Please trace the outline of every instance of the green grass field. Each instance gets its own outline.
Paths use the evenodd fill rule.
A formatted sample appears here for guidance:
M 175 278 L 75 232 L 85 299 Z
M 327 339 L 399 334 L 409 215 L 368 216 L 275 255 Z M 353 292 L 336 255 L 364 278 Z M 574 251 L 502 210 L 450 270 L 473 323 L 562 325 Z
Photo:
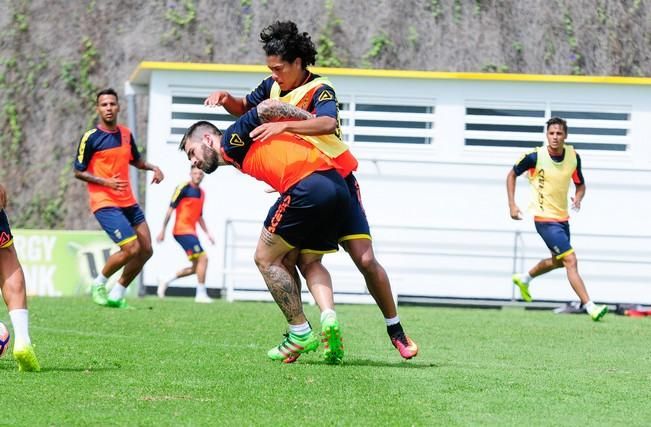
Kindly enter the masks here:
M 266 360 L 266 351 L 281 340 L 285 325 L 274 303 L 220 302 L 203 306 L 183 298 L 131 300 L 132 310 L 99 308 L 86 299 L 70 298 L 30 300 L 31 330 L 43 371 L 39 373 L 19 373 L 11 356 L 0 358 L 0 425 L 453 425 L 648 425 L 651 420 L 651 319 L 634 319 L 608 315 L 603 323 L 595 323 L 584 315 L 555 315 L 548 311 L 454 309 L 450 308 L 401 307 L 401 317 L 408 332 L 421 345 L 419 357 L 404 362 L 388 341 L 380 311 L 374 306 L 339 306 L 338 313 L 344 329 L 346 356 L 344 366 L 327 366 L 315 352 L 304 356 L 290 366 Z M 314 307 L 305 307 L 310 318 L 318 324 L 318 313 Z M 0 318 L 7 323 L 6 311 Z

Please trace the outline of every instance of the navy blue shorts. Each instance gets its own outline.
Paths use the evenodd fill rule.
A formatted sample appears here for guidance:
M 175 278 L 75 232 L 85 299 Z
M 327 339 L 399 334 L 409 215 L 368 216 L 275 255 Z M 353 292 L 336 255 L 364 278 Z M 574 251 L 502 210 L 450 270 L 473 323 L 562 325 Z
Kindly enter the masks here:
M 9 224 L 8 219 L 4 210 L 0 210 L 0 248 L 6 248 L 11 246 L 13 242 L 13 236 L 11 232 Z
M 189 260 L 193 260 L 199 258 L 204 252 L 197 235 L 187 234 L 182 235 L 174 235 L 175 240 L 179 243 L 185 252 Z
M 145 221 L 145 216 L 138 204 L 123 208 L 117 207 L 107 207 L 96 210 L 94 214 L 100 225 L 109 236 L 117 245 L 121 246 L 134 240 L 137 238 L 134 227 Z
M 535 221 L 535 226 L 538 233 L 542 238 L 547 246 L 552 252 L 556 259 L 560 259 L 574 251 L 570 243 L 570 233 L 569 222 L 565 221 L 561 222 L 547 222 Z
M 343 178 L 334 170 L 315 172 L 300 181 L 280 196 L 276 202 L 270 209 L 264 224 L 268 231 L 281 237 L 291 246 L 300 248 L 302 253 L 323 253 L 336 252 L 338 248 L 338 237 L 343 215 L 349 210 L 350 200 L 349 190 Z
M 370 233 L 370 229 L 366 215 L 363 207 L 359 185 L 352 172 L 345 179 L 350 195 L 351 200 L 349 212 L 343 214 L 342 224 L 338 239 L 339 243 L 349 240 L 360 239 L 371 239 Z

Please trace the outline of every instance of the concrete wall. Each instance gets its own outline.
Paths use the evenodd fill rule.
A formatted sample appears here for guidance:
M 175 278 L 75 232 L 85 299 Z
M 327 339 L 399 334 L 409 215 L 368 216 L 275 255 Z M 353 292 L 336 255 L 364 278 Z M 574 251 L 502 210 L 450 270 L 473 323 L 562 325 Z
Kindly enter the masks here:
M 394 294 L 454 298 L 510 299 L 515 295 L 509 279 L 514 268 L 513 251 L 515 232 L 522 231 L 516 268 L 527 268 L 548 252 L 535 232 L 531 218 L 517 222 L 509 219 L 504 180 L 511 166 L 527 148 L 520 146 L 473 146 L 467 141 L 478 139 L 544 141 L 544 132 L 473 131 L 470 121 L 542 127 L 552 111 L 594 112 L 593 121 L 581 117 L 567 120 L 571 131 L 567 143 L 603 144 L 604 149 L 579 149 L 588 190 L 581 212 L 572 215 L 571 226 L 580 269 L 595 301 L 651 303 L 651 252 L 649 245 L 651 146 L 647 140 L 651 133 L 650 84 L 626 84 L 626 79 L 554 79 L 531 76 L 510 81 L 506 75 L 484 80 L 485 75 L 420 74 L 416 77 L 407 73 L 368 73 L 364 75 L 331 75 L 339 100 L 350 108 L 361 103 L 432 105 L 430 126 L 420 130 L 405 130 L 430 138 L 431 144 L 398 144 L 370 142 L 350 142 L 352 152 L 360 159 L 358 177 L 379 256 L 393 280 Z M 173 113 L 181 108 L 198 114 L 217 113 L 214 123 L 223 128 L 230 122 L 220 110 L 211 110 L 200 105 L 180 107 L 172 105 L 172 97 L 204 97 L 219 88 L 244 96 L 268 74 L 260 70 L 230 71 L 153 70 L 148 80 L 150 105 L 147 138 L 147 158 L 164 170 L 167 179 L 160 185 L 147 187 L 146 214 L 154 236 L 158 231 L 174 187 L 188 177 L 189 163 L 177 147 L 180 136 L 170 129 L 183 129 L 196 120 L 173 118 Z M 212 288 L 224 285 L 224 237 L 226 220 L 255 220 L 240 224 L 237 243 L 249 247 L 229 252 L 229 266 L 244 274 L 229 277 L 236 287 L 251 289 L 265 288 L 252 261 L 254 243 L 268 209 L 278 195 L 265 193 L 266 185 L 225 166 L 203 180 L 207 195 L 204 215 L 218 242 L 214 247 L 202 238 L 209 255 L 208 283 Z M 168 233 L 167 241 L 155 247 L 155 254 L 145 268 L 145 284 L 154 285 L 157 276 L 169 276 L 187 262 L 180 248 Z M 342 252 L 326 258 L 339 293 L 364 293 L 364 283 Z M 533 281 L 532 293 L 537 300 L 563 301 L 576 299 L 561 270 Z M 544 117 L 472 117 L 469 108 L 485 108 L 544 112 Z M 355 132 L 354 121 L 364 113 L 343 109 L 342 114 L 348 139 Z M 517 201 L 524 212 L 530 195 L 526 178 L 518 179 Z M 594 135 L 572 133 L 572 128 L 622 128 L 622 132 L 595 131 Z M 610 121 L 604 114 L 626 116 L 622 123 Z M 178 283 L 192 286 L 194 277 Z M 391 121 L 391 112 L 379 118 Z

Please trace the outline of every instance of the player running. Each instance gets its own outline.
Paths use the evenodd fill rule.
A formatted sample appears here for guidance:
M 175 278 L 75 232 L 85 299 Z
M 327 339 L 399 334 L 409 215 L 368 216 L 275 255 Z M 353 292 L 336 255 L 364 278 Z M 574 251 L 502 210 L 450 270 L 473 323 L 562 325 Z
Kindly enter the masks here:
M 98 305 L 117 308 L 126 308 L 125 294 L 128 286 L 139 273 L 147 260 L 152 256 L 151 235 L 143 213 L 137 202 L 132 190 L 129 174 L 129 164 L 139 169 L 154 171 L 152 183 L 160 183 L 164 177 L 162 171 L 156 166 L 143 161 L 129 128 L 117 124 L 117 117 L 120 110 L 117 93 L 111 88 L 98 92 L 96 99 L 96 110 L 99 117 L 98 125 L 84 134 L 80 140 L 74 164 L 74 173 L 75 177 L 88 183 L 88 190 L 90 198 L 90 207 L 100 225 L 114 242 L 119 246 L 120 250 L 109 257 L 100 274 L 95 278 L 91 287 L 92 300 Z M 124 269 L 116 284 L 107 295 L 106 285 L 108 278 L 123 267 Z
M 560 118 L 554 117 L 546 122 L 547 147 L 537 147 L 534 151 L 524 154 L 509 172 L 507 178 L 507 191 L 510 215 L 513 220 L 522 220 L 521 212 L 515 201 L 516 177 L 527 171 L 532 193 L 530 209 L 534 214 L 534 222 L 537 231 L 551 252 L 551 257 L 540 261 L 527 273 L 513 274 L 512 281 L 520 290 L 522 299 L 528 302 L 533 301 L 529 290 L 530 280 L 557 268 L 565 267 L 568 279 L 573 289 L 578 296 L 585 311 L 597 322 L 607 313 L 607 305 L 595 305 L 590 298 L 583 281 L 578 271 L 576 254 L 570 243 L 570 236 L 568 202 L 568 193 L 570 181 L 574 182 L 576 188 L 571 207 L 578 212 L 586 190 L 585 182 L 581 169 L 581 159 L 572 146 L 564 144 L 567 134 L 567 122 Z
M 166 289 L 173 280 L 192 275 L 196 273 L 198 282 L 196 287 L 195 302 L 200 303 L 212 303 L 213 299 L 208 296 L 205 283 L 208 258 L 198 238 L 196 227 L 197 223 L 206 234 L 210 242 L 214 245 L 214 239 L 207 227 L 203 217 L 203 211 L 205 192 L 200 186 L 205 173 L 200 169 L 193 166 L 190 173 L 191 180 L 177 187 L 175 191 L 165 216 L 162 228 L 156 239 L 159 243 L 164 241 L 166 228 L 173 212 L 176 212 L 175 221 L 172 233 L 174 238 L 180 245 L 191 262 L 191 266 L 181 269 L 169 280 L 161 280 L 158 285 L 157 294 L 160 298 L 164 298 Z

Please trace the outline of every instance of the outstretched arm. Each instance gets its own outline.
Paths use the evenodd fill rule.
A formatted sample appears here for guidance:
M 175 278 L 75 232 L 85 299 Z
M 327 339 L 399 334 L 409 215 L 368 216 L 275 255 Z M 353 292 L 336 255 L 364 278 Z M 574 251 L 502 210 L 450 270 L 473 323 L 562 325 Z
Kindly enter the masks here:
M 302 135 L 326 135 L 335 132 L 337 124 L 336 119 L 327 116 L 315 117 L 312 114 L 293 105 L 270 99 L 262 102 L 256 108 L 259 116 L 263 124 L 256 128 L 251 134 L 251 138 L 263 140 L 271 136 L 284 132 L 290 132 Z
M 203 104 L 210 107 L 222 106 L 229 113 L 238 117 L 244 114 L 249 109 L 247 105 L 246 98 L 233 97 L 229 92 L 223 91 L 217 91 L 210 94 Z

